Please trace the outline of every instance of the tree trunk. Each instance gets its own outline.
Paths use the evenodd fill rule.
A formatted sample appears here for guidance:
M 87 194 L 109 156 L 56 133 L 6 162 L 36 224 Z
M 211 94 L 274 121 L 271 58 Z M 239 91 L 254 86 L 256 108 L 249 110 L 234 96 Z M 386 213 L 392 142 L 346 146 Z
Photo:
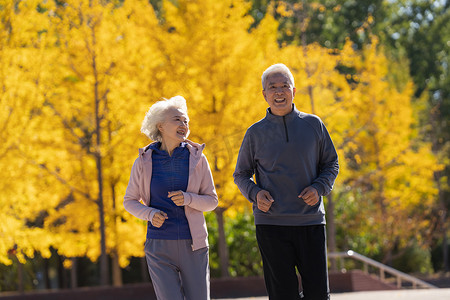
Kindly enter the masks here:
M 440 219 L 439 221 L 442 228 L 442 253 L 443 263 L 442 267 L 444 272 L 446 273 L 450 271 L 449 252 L 447 232 L 447 218 L 448 212 L 447 208 L 449 203 L 446 198 L 447 193 L 441 183 L 442 178 L 446 175 L 446 169 L 434 172 L 434 179 L 437 185 L 438 190 L 439 210 Z M 432 150 L 438 159 L 442 151 L 446 151 L 442 146 L 439 140 L 439 136 L 437 131 L 431 132 Z M 430 110 L 429 120 L 433 128 L 438 128 L 440 127 L 438 123 L 439 117 L 439 111 L 435 107 Z
M 119 263 L 119 257 L 116 250 L 113 250 L 111 254 L 112 258 L 112 273 L 113 285 L 116 286 L 122 286 L 122 272 Z
M 446 273 L 450 271 L 449 260 L 448 244 L 447 233 L 447 209 L 445 203 L 445 193 L 442 188 L 440 182 L 440 177 L 441 179 L 440 173 L 439 175 L 435 176 L 437 184 L 438 182 L 439 195 L 438 193 L 439 200 L 440 212 L 440 220 L 442 228 L 442 245 L 443 249 L 442 253 L 443 257 L 443 271 Z
M 18 292 L 20 293 L 24 293 L 24 274 L 23 265 L 17 258 L 18 270 Z
M 101 153 L 96 153 L 95 157 L 96 157 L 98 188 L 98 199 L 97 201 L 99 213 L 100 228 L 101 244 L 100 269 L 100 281 L 101 285 L 108 285 L 108 263 L 106 249 L 106 244 L 105 221 L 104 211 L 103 192 L 103 185 L 102 164 Z M 97 120 L 97 146 L 100 147 L 100 137 L 99 139 L 100 132 L 99 128 L 100 124 L 99 120 Z M 98 115 L 95 116 L 99 119 Z M 98 106 L 98 102 L 96 106 Z
M 97 177 L 98 183 L 98 199 L 97 201 L 99 213 L 100 227 L 101 245 L 100 268 L 100 281 L 101 285 L 108 285 L 108 263 L 106 249 L 106 244 L 105 221 L 104 211 L 103 192 L 103 184 L 102 165 L 102 161 L 100 153 L 96 153 L 96 159 L 98 178 Z M 98 147 L 100 142 L 99 139 L 100 132 L 99 127 L 97 133 Z M 100 126 L 98 120 L 98 126 Z M 98 119 L 98 114 L 96 118 Z
M 147 265 L 146 259 L 145 257 L 141 257 L 140 260 L 142 282 L 146 282 L 150 281 L 150 278 Z
M 63 289 L 68 287 L 67 278 L 64 266 L 63 265 L 63 258 L 61 255 L 57 254 L 57 265 L 58 283 L 58 287 L 59 289 Z
M 78 287 L 78 280 L 77 276 L 78 272 L 78 261 L 76 257 L 72 257 L 71 259 L 72 263 L 71 271 L 71 288 L 74 289 Z
M 445 222 L 443 225 L 443 265 L 444 272 L 447 273 L 450 271 L 449 260 L 448 244 L 447 239 L 447 232 Z
M 95 126 L 96 141 L 95 145 L 96 147 L 94 155 L 95 156 L 97 171 L 98 197 L 97 201 L 99 213 L 101 243 L 100 270 L 100 285 L 108 285 L 108 262 L 106 250 L 106 243 L 105 222 L 103 192 L 103 168 L 101 150 L 101 127 L 100 120 L 101 122 L 100 109 L 100 99 L 98 87 L 99 82 L 96 65 L 96 56 L 94 52 L 92 59 L 92 66 L 94 74 L 95 84 L 94 84 L 95 118 L 96 128 Z M 96 44 L 95 32 L 92 28 L 93 44 Z
M 43 262 L 44 271 L 43 277 L 45 289 L 51 289 L 49 274 L 49 259 L 45 258 L 44 257 Z
M 116 200 L 115 183 L 111 183 L 112 206 L 112 211 L 113 215 L 112 220 L 113 224 L 112 225 L 114 233 L 114 241 L 115 239 L 114 248 L 111 253 L 112 257 L 112 278 L 114 286 L 122 286 L 123 282 L 122 277 L 122 271 L 119 264 L 118 242 L 117 223 L 117 217 Z M 108 134 L 110 135 L 110 130 L 108 130 Z M 112 160 L 111 163 L 112 165 Z
M 335 213 L 335 209 L 333 193 L 332 191 L 327 197 L 327 207 L 326 211 L 327 215 L 327 232 L 328 248 L 328 252 L 335 252 L 337 251 L 336 242 L 336 234 Z M 330 269 L 336 271 L 337 269 L 337 265 L 336 258 L 330 258 Z
M 218 207 L 214 210 L 214 211 L 216 215 L 218 226 L 218 249 L 219 259 L 220 263 L 221 277 L 229 277 L 228 266 L 229 268 L 229 259 L 228 248 L 226 242 L 226 237 L 224 227 L 224 221 L 223 214 L 225 210 L 224 208 Z

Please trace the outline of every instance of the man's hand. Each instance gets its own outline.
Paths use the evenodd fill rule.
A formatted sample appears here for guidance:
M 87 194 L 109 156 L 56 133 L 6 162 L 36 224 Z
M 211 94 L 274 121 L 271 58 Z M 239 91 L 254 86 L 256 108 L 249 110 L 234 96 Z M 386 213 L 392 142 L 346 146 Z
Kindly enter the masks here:
M 257 200 L 257 205 L 258 209 L 264 212 L 267 212 L 270 208 L 274 200 L 268 191 L 264 190 L 262 190 L 258 192 L 256 196 Z
M 173 191 L 168 193 L 168 197 L 178 206 L 183 206 L 184 204 L 184 196 L 182 191 Z
M 156 213 L 155 213 L 152 220 L 152 225 L 158 228 L 162 226 L 165 220 L 169 218 L 168 217 L 166 213 L 161 211 L 160 211 Z
M 312 206 L 316 205 L 319 201 L 319 196 L 317 191 L 314 187 L 310 186 L 308 186 L 299 194 L 298 198 L 302 198 L 307 205 Z

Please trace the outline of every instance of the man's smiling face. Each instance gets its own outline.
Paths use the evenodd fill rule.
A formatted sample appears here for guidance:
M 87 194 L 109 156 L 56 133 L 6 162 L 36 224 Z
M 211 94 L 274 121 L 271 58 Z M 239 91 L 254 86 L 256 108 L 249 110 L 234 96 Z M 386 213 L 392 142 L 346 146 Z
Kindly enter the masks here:
M 265 100 L 269 104 L 270 108 L 272 114 L 280 116 L 284 116 L 292 111 L 292 105 L 296 90 L 292 85 L 287 75 L 282 73 L 273 73 L 268 75 L 263 93 Z

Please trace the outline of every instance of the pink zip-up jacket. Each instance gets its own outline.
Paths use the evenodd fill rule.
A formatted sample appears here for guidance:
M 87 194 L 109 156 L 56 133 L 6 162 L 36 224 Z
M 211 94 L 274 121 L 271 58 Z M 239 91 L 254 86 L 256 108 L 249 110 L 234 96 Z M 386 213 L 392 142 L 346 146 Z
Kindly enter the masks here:
M 208 246 L 208 234 L 205 220 L 203 212 L 207 211 L 211 211 L 217 207 L 218 203 L 218 197 L 215 188 L 210 168 L 206 157 L 202 152 L 205 146 L 186 140 L 188 149 L 190 153 L 189 162 L 189 173 L 187 191 L 183 192 L 185 213 L 189 226 L 192 238 L 192 247 L 193 251 L 203 248 Z M 151 222 L 155 213 L 159 212 L 159 210 L 151 207 L 150 190 L 150 184 L 152 176 L 152 150 L 147 147 L 139 149 L 139 156 L 135 161 L 132 168 L 129 181 L 124 198 L 124 208 L 133 215 L 143 220 Z

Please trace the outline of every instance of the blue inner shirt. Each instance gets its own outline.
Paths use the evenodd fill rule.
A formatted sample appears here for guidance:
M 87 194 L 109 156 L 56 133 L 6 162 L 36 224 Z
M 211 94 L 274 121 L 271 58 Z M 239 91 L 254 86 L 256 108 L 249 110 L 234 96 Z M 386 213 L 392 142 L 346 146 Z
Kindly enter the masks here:
M 189 169 L 189 158 L 190 154 L 185 142 L 181 143 L 179 147 L 175 148 L 171 156 L 165 151 L 160 149 L 162 143 L 158 142 L 149 146 L 152 150 L 152 175 L 150 187 L 151 199 L 150 206 L 158 209 L 166 213 L 168 217 L 160 228 L 156 228 L 148 221 L 147 238 L 156 239 L 176 240 L 185 239 L 191 239 L 191 235 L 183 206 L 177 206 L 168 196 L 168 192 L 180 190 L 186 192 L 188 183 Z

